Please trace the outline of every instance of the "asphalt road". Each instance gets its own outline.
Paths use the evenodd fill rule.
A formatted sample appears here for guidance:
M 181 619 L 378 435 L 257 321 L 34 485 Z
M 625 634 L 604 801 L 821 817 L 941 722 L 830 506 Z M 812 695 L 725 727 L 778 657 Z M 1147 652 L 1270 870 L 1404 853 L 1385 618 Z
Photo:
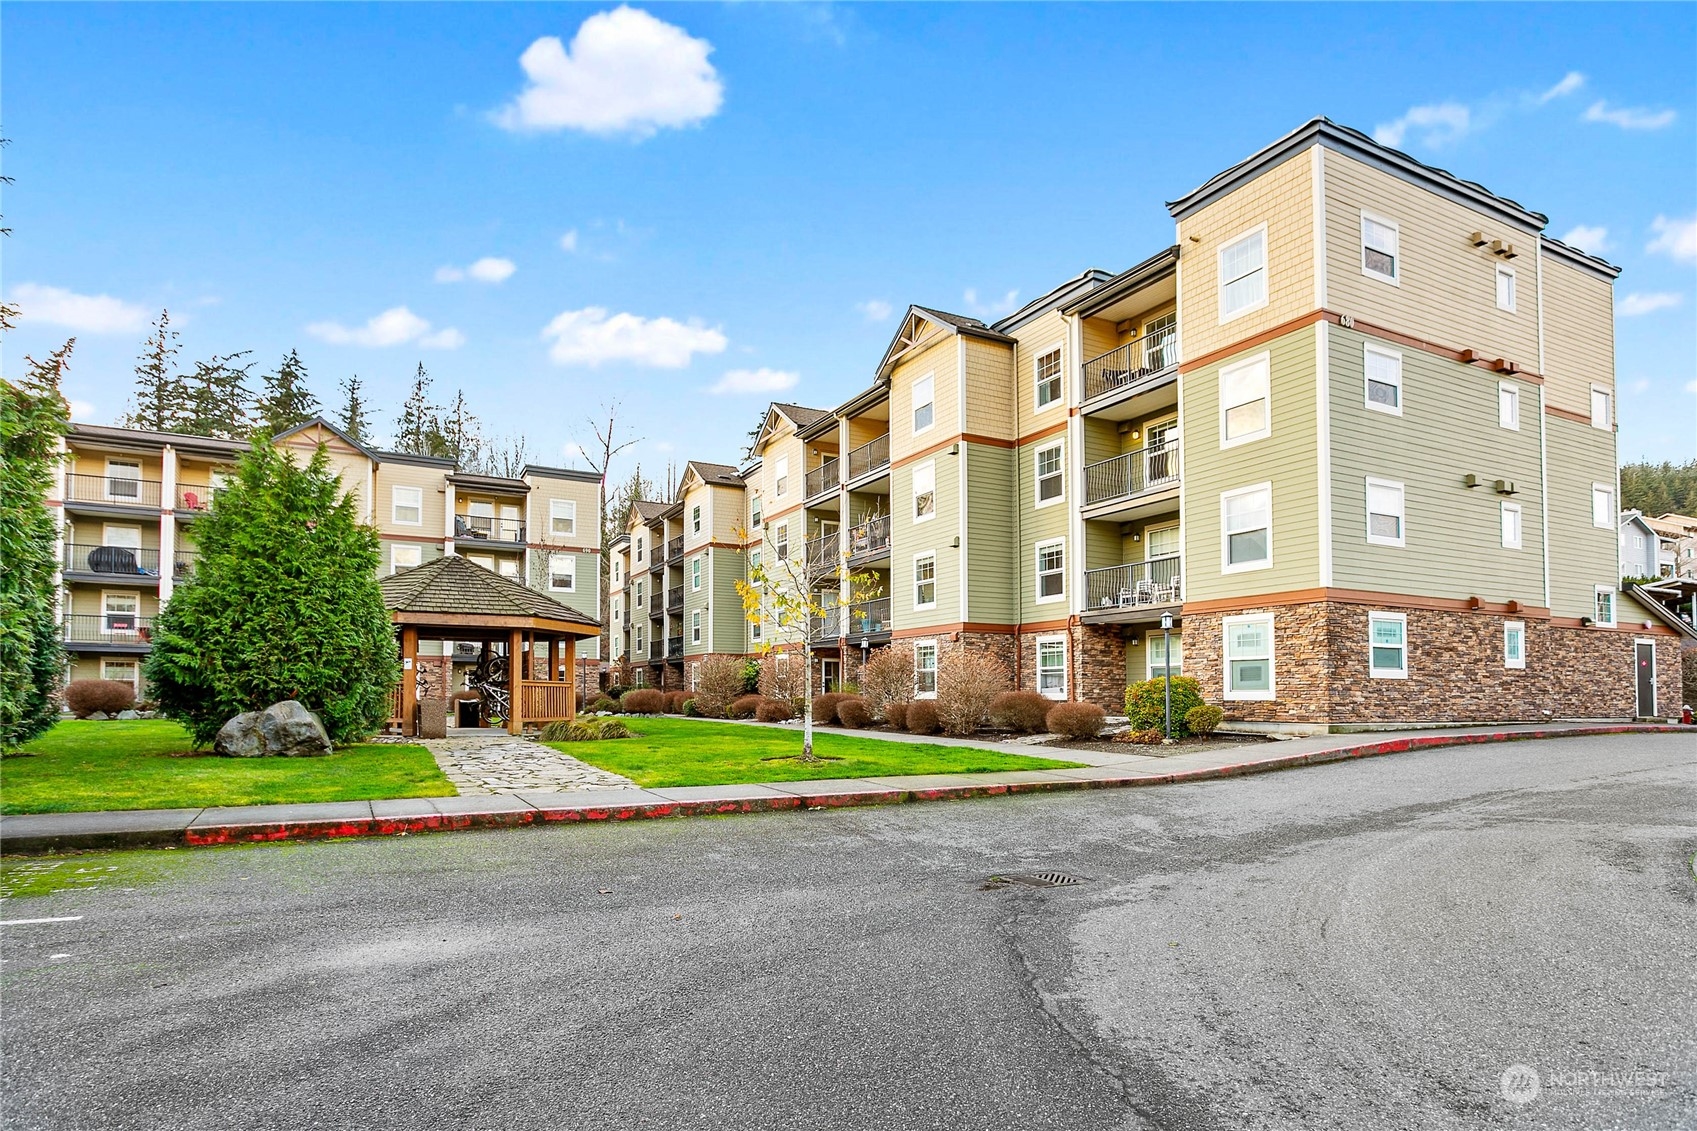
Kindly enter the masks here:
M 1217 783 L 889 808 L 147 854 L 96 861 L 107 884 L 4 904 L 4 919 L 81 915 L 83 919 L 0 927 L 5 1128 L 864 1128 L 1561 1127 L 1697 1127 L 1697 826 L 1697 740 L 1683 735 L 1565 740 L 1423 752 Z M 1061 870 L 1087 882 L 1053 889 L 990 883 L 991 876 Z M 1502 1073 L 1518 1063 L 1539 1074 L 1535 1099 L 1523 1073 L 1505 1100 Z

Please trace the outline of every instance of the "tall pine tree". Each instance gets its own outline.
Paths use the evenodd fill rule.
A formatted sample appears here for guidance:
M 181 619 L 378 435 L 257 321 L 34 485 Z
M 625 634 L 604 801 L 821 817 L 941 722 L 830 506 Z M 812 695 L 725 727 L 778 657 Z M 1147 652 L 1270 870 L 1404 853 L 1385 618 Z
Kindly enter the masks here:
M 344 401 L 339 413 L 340 422 L 344 431 L 355 440 L 361 443 L 367 443 L 369 428 L 368 412 L 363 396 L 363 384 L 356 374 L 340 383 L 340 387 L 344 395 Z
M 275 436 L 318 416 L 320 412 L 319 402 L 307 387 L 307 372 L 296 351 L 292 349 L 283 357 L 276 371 L 263 375 L 263 390 L 254 408 L 256 424 L 266 436 Z
M 253 398 L 247 383 L 253 363 L 241 361 L 250 351 L 226 355 L 215 355 L 204 361 L 197 361 L 193 373 L 187 375 L 189 418 L 180 430 L 190 434 L 225 439 L 245 439 L 252 429 L 249 411 Z
M 441 432 L 439 409 L 431 403 L 430 392 L 431 380 L 421 361 L 417 367 L 411 390 L 403 403 L 400 415 L 396 421 L 392 444 L 395 451 L 418 455 L 439 455 Z
M 163 432 L 184 431 L 191 417 L 187 388 L 183 376 L 175 372 L 175 361 L 180 349 L 177 332 L 171 328 L 168 310 L 162 309 L 137 361 L 134 409 L 119 422 L 124 427 Z

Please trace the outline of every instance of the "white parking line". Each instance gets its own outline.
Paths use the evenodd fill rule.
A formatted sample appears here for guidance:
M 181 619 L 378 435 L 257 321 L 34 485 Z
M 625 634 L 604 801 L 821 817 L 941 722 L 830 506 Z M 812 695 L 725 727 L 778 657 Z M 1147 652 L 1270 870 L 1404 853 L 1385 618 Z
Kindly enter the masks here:
M 85 917 L 79 916 L 54 917 L 8 920 L 0 921 L 0 926 L 8 926 L 68 922 L 80 921 Z

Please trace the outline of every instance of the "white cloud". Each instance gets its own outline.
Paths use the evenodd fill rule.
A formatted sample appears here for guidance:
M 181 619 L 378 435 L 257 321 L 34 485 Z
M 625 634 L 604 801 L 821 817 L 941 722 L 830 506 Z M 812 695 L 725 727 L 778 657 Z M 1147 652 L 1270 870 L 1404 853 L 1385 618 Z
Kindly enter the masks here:
M 1643 393 L 1648 391 L 1651 385 L 1650 380 L 1641 378 L 1632 383 L 1631 388 L 1634 393 Z
M 737 369 L 726 372 L 720 380 L 707 391 L 715 394 L 769 394 L 783 391 L 795 387 L 800 377 L 794 372 L 761 368 L 757 369 Z
M 140 331 L 148 325 L 148 313 L 143 308 L 108 295 L 80 295 L 63 288 L 23 282 L 12 289 L 9 301 L 18 307 L 20 323 L 38 322 L 67 328 L 78 332 L 96 334 Z
M 885 321 L 893 314 L 893 307 L 889 302 L 879 299 L 873 299 L 855 304 L 855 309 L 862 313 L 867 322 L 876 323 Z
M 568 442 L 562 446 L 562 455 L 568 462 L 587 459 L 587 451 L 582 445 L 576 442 Z
M 1375 139 L 1386 146 L 1400 147 L 1411 131 L 1417 135 L 1416 141 L 1429 148 L 1438 148 L 1457 141 L 1468 133 L 1473 125 L 1472 113 L 1467 106 L 1454 101 L 1413 107 L 1400 118 L 1377 126 L 1374 132 Z
M 554 339 L 549 354 L 557 364 L 598 366 L 607 361 L 622 361 L 659 368 L 684 368 L 696 353 L 716 354 L 724 351 L 729 342 L 723 333 L 692 318 L 687 324 L 664 317 L 651 319 L 625 312 L 610 316 L 604 307 L 589 307 L 560 313 L 542 330 L 543 339 Z
M 1674 122 L 1677 116 L 1674 110 L 1651 111 L 1643 108 L 1610 108 L 1606 101 L 1598 101 L 1590 106 L 1583 115 L 1583 120 L 1611 124 L 1626 130 L 1654 130 L 1666 127 Z
M 560 239 L 559 245 L 563 251 L 570 253 L 576 252 L 578 248 L 579 232 L 574 228 L 563 234 Z
M 1011 290 L 999 299 L 980 300 L 975 288 L 967 288 L 963 295 L 963 301 L 968 313 L 981 319 L 989 319 L 1012 312 L 1017 305 L 1019 290 Z
M 470 279 L 474 281 L 493 284 L 503 282 L 516 271 L 516 266 L 511 260 L 497 257 L 482 257 L 467 267 L 444 266 L 437 269 L 433 277 L 437 283 L 455 283 Z
M 588 17 L 577 31 L 568 50 L 556 36 L 538 38 L 521 56 L 520 63 L 530 82 L 517 99 L 491 116 L 498 126 L 515 131 L 579 130 L 596 135 L 627 135 L 640 139 L 653 136 L 660 128 L 693 125 L 716 114 L 723 102 L 723 86 L 708 59 L 712 45 L 644 12 L 624 6 Z
M 1626 295 L 1617 308 L 1617 313 L 1624 317 L 1635 317 L 1678 306 L 1683 302 L 1683 296 L 1675 292 L 1659 292 L 1657 293 L 1633 293 Z
M 1608 231 L 1606 227 L 1599 226 L 1577 225 L 1560 237 L 1561 242 L 1594 254 L 1601 254 L 1609 250 L 1611 245 L 1607 237 Z
M 1665 254 L 1680 262 L 1697 262 L 1697 216 L 1687 219 L 1671 219 L 1658 214 L 1650 227 L 1656 238 L 1646 245 L 1646 252 L 1654 254 Z
M 71 420 L 87 422 L 95 415 L 95 407 L 89 402 L 81 400 L 73 399 L 68 402 Z
M 1685 387 L 1686 392 L 1697 394 L 1697 380 L 1694 380 L 1687 383 Z
M 1570 71 L 1558 82 L 1553 86 L 1539 95 L 1537 101 L 1541 104 L 1572 93 L 1580 89 L 1585 83 L 1585 77 L 1582 73 L 1575 71 Z
M 403 305 L 386 310 L 370 319 L 361 327 L 348 327 L 333 321 L 314 322 L 305 327 L 308 334 L 332 344 L 371 347 L 390 347 L 414 342 L 425 348 L 452 349 L 464 344 L 466 339 L 459 330 L 451 328 L 433 330 L 430 322 L 418 316 Z

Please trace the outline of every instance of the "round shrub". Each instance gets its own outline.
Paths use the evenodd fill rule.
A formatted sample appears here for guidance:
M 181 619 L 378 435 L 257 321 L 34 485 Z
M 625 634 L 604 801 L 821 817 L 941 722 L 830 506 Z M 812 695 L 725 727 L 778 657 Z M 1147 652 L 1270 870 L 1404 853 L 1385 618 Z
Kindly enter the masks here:
M 839 705 L 846 696 L 839 693 L 832 692 L 816 696 L 812 701 L 812 714 L 814 722 L 821 725 L 834 725 L 839 723 L 838 710 Z
M 1096 705 L 1082 702 L 1056 703 L 1050 710 L 1046 720 L 1047 729 L 1053 733 L 1076 739 L 1090 739 L 1098 736 L 1105 722 L 1106 712 Z
M 923 735 L 936 734 L 941 728 L 941 720 L 934 700 L 916 700 L 907 706 L 906 715 L 906 729 L 909 733 Z
M 1048 712 L 1054 704 L 1051 700 L 1034 691 L 1009 691 L 997 695 L 992 701 L 989 712 L 989 717 L 993 725 L 1022 733 L 1033 734 L 1044 730 Z
M 703 717 L 695 697 L 684 700 L 682 714 L 689 717 Z
M 604 695 L 616 702 L 621 700 L 626 691 L 634 689 L 618 684 L 614 684 L 608 688 Z
M 762 722 L 781 722 L 788 721 L 793 718 L 794 713 L 790 703 L 785 699 L 762 698 L 755 709 L 755 720 Z
M 114 714 L 132 707 L 135 701 L 134 688 L 129 682 L 99 679 L 84 679 L 71 681 L 64 691 L 65 704 L 80 719 L 96 712 Z
M 736 719 L 748 719 L 754 717 L 757 709 L 762 701 L 762 697 L 756 694 L 748 694 L 735 699 L 726 709 L 727 718 Z
M 634 689 L 625 692 L 620 701 L 622 712 L 629 714 L 648 714 L 655 715 L 663 713 L 665 706 L 665 695 L 656 689 Z
M 865 699 L 857 695 L 845 695 L 837 705 L 837 716 L 842 726 L 852 729 L 861 729 L 867 727 L 872 719 L 871 710 Z
M 619 709 L 619 704 L 614 700 L 603 695 L 589 705 L 589 711 L 595 713 L 616 713 Z
M 665 704 L 664 711 L 668 714 L 683 714 L 685 702 L 690 697 L 684 692 L 680 691 L 664 692 Z
M 1131 727 L 1135 730 L 1154 729 L 1161 730 L 1164 726 L 1164 709 L 1165 680 L 1158 678 L 1143 681 L 1129 686 L 1126 691 L 1125 708 Z M 1196 679 L 1175 675 L 1171 680 L 1172 724 L 1172 738 L 1182 738 L 1190 733 L 1185 724 L 1185 716 L 1193 708 L 1204 704 Z
M 1222 708 L 1209 704 L 1202 704 L 1187 711 L 1184 717 L 1184 724 L 1191 734 L 1201 736 L 1211 735 L 1222 722 L 1224 714 Z
M 886 704 L 883 711 L 884 718 L 890 727 L 897 730 L 905 730 L 908 708 L 910 704 L 906 702 L 894 701 Z

